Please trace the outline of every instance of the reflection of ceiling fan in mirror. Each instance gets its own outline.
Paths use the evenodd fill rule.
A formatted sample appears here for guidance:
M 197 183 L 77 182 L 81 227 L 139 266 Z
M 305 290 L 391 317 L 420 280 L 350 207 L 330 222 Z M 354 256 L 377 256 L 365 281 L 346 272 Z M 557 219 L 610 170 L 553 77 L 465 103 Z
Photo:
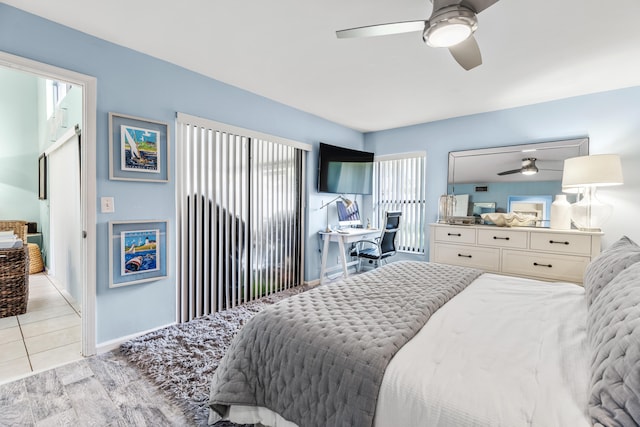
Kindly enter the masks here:
M 433 0 L 433 10 L 429 20 L 408 21 L 373 25 L 336 31 L 337 38 L 368 37 L 421 31 L 424 42 L 433 47 L 441 47 L 448 48 L 453 57 L 464 69 L 469 70 L 482 64 L 481 54 L 477 43 L 473 35 L 477 28 L 477 19 L 476 15 L 497 2 L 499 0 Z
M 523 158 L 522 161 L 522 167 L 518 169 L 509 170 L 497 173 L 497 175 L 501 176 L 513 174 L 520 173 L 524 175 L 532 175 L 537 174 L 540 170 L 553 171 L 562 171 L 555 169 L 539 169 L 536 164 L 537 158 Z

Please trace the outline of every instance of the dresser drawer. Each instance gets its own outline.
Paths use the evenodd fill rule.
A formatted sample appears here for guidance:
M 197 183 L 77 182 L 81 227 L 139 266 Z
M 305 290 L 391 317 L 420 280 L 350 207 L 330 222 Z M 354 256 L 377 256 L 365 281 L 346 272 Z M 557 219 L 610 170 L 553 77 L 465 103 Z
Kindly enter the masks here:
M 529 276 L 554 280 L 582 283 L 584 271 L 590 260 L 590 257 L 529 252 L 528 251 L 504 250 L 502 254 L 502 271 L 508 274 Z
M 435 240 L 438 241 L 456 243 L 461 243 L 476 244 L 476 232 L 475 228 L 461 227 L 450 227 L 436 227 L 435 232 Z
M 472 246 L 441 244 L 436 244 L 435 258 L 434 261 L 440 263 L 451 264 L 476 268 L 488 271 L 499 272 L 499 262 L 500 260 L 499 249 L 489 248 L 483 248 Z
M 527 249 L 527 232 L 516 231 L 495 227 L 497 228 L 485 229 L 479 229 L 477 237 L 479 245 L 494 246 L 498 247 Z
M 530 249 L 560 253 L 583 255 L 589 256 L 591 253 L 591 236 L 587 235 L 568 234 L 558 233 L 531 233 Z

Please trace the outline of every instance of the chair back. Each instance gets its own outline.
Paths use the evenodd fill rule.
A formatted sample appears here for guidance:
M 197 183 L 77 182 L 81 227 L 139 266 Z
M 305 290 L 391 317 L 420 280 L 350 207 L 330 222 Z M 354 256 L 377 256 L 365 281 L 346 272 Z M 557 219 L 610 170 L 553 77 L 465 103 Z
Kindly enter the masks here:
M 7 220 L 0 220 L 0 231 L 13 231 L 15 235 L 22 240 L 25 246 L 27 242 L 27 221 Z
M 397 233 L 399 229 L 400 219 L 402 212 L 398 211 L 387 211 L 385 214 L 385 225 L 382 231 L 382 234 L 380 238 L 380 255 L 386 257 L 395 254 L 396 250 L 395 242 Z

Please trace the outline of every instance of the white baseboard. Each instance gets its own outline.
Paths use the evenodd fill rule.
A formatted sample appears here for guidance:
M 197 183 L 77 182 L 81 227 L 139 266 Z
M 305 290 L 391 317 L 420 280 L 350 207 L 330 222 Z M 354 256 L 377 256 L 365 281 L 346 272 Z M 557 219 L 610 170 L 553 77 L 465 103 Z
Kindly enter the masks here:
M 312 288 L 319 285 L 320 284 L 320 280 L 319 278 L 314 280 L 308 281 L 304 281 L 303 285 L 308 287 L 311 288 Z
M 123 343 L 125 342 L 154 331 L 167 327 L 172 326 L 177 324 L 176 322 L 172 322 L 172 323 L 161 326 L 122 337 L 112 340 L 101 343 L 97 345 L 96 350 L 97 354 L 105 353 L 117 349 Z
M 96 350 L 97 354 L 101 354 L 117 349 L 123 343 L 148 333 L 170 326 L 176 325 L 177 321 L 172 323 L 168 324 L 122 337 L 112 340 L 101 343 L 97 345 Z M 320 285 L 320 279 L 317 279 L 309 281 L 304 281 L 304 286 L 307 286 L 308 288 L 312 288 Z

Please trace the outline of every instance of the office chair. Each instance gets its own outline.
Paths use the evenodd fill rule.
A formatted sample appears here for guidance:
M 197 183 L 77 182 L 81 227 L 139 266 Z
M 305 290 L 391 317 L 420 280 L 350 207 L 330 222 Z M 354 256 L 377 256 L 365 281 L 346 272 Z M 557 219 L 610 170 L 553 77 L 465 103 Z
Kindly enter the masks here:
M 369 240 L 362 240 L 356 243 L 354 248 L 349 255 L 358 258 L 357 271 L 360 271 L 362 260 L 367 259 L 377 267 L 387 260 L 388 257 L 393 256 L 396 252 L 395 239 L 399 228 L 400 218 L 403 212 L 397 211 L 387 211 L 385 214 L 385 225 L 379 237 L 375 238 L 375 241 Z

